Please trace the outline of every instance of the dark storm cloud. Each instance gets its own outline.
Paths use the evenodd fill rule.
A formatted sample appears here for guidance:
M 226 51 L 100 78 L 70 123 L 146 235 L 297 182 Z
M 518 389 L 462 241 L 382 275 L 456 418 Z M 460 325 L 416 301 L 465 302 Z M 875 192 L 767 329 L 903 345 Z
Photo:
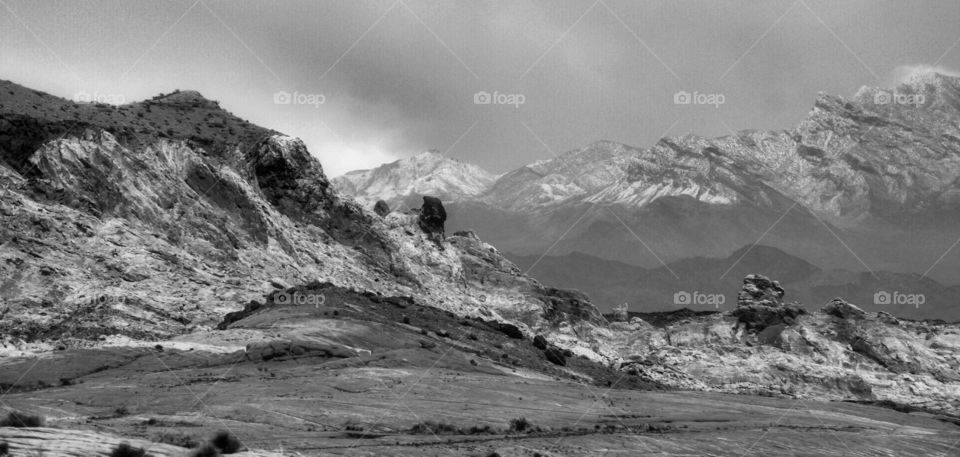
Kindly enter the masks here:
M 8 0 L 0 12 L 0 77 L 68 96 L 80 90 L 123 94 L 129 101 L 176 88 L 195 88 L 242 116 L 303 138 L 332 174 L 374 165 L 432 147 L 498 172 L 603 138 L 641 146 L 649 145 L 664 134 L 721 135 L 740 128 L 789 128 L 805 115 L 819 90 L 849 96 L 861 86 L 889 83 L 910 64 L 960 68 L 959 30 L 960 4 L 949 0 L 904 2 L 799 0 L 795 1 L 585 1 L 529 2 L 320 1 L 230 2 L 213 0 L 150 2 L 34 2 Z M 672 96 L 679 91 L 724 95 L 720 106 L 676 106 Z M 481 91 L 507 96 L 522 96 L 523 105 L 476 105 L 473 95 Z M 319 97 L 323 104 L 274 104 L 274 94 L 280 92 Z

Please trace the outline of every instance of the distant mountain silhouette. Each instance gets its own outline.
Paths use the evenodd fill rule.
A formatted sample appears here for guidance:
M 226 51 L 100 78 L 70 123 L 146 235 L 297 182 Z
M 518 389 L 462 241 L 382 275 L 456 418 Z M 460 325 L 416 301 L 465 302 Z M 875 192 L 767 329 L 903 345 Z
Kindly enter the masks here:
M 507 254 L 520 268 L 548 285 L 560 284 L 585 292 L 604 312 L 627 301 L 631 312 L 669 311 L 684 308 L 696 310 L 730 310 L 736 307 L 736 295 L 746 274 L 760 272 L 779 279 L 786 292 L 786 301 L 799 301 L 811 309 L 818 309 L 835 297 L 842 297 L 872 312 L 885 311 L 895 315 L 913 319 L 939 318 L 952 321 L 960 320 L 960 286 L 947 287 L 931 279 L 914 275 L 884 272 L 856 272 L 836 269 L 826 270 L 776 248 L 762 245 L 742 247 L 729 256 L 722 258 L 699 257 L 681 260 L 656 268 L 645 268 L 577 253 L 560 256 L 520 256 Z M 723 305 L 675 302 L 674 295 L 679 292 L 707 295 L 722 294 L 725 298 Z M 880 303 L 875 303 L 874 294 L 885 292 L 896 297 L 923 294 L 923 304 L 908 303 L 907 297 L 899 300 L 904 303 L 884 302 L 883 296 L 878 296 Z

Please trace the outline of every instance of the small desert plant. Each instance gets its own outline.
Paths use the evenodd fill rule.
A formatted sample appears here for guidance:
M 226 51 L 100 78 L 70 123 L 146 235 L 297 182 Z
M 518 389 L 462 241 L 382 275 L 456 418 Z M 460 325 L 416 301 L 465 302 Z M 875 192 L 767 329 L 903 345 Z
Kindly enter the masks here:
M 15 427 L 19 428 L 28 427 L 42 427 L 45 425 L 45 421 L 42 416 L 14 411 L 10 411 L 6 417 L 0 420 L 0 427 Z
M 148 457 L 145 450 L 142 448 L 136 448 L 125 442 L 120 444 L 110 452 L 110 457 Z
M 472 435 L 485 434 L 494 434 L 497 432 L 488 425 L 484 425 L 482 426 L 473 426 L 468 430 L 468 434 Z
M 461 434 L 461 430 L 457 427 L 448 423 L 429 421 L 421 422 L 413 426 L 410 430 L 410 434 L 432 434 L 436 435 L 447 434 Z
M 521 433 L 526 431 L 531 428 L 531 425 L 527 419 L 523 417 L 512 419 L 510 421 L 510 431 L 518 432 Z
M 0 442 L 0 457 L 5 457 L 10 455 L 9 452 L 9 444 L 6 442 Z
M 223 454 L 232 454 L 241 450 L 242 445 L 238 438 L 228 431 L 219 431 L 209 442 L 214 446 Z
M 161 443 L 168 444 L 190 449 L 199 447 L 200 443 L 197 439 L 192 436 L 186 434 L 170 432 L 164 432 L 154 437 L 153 441 Z

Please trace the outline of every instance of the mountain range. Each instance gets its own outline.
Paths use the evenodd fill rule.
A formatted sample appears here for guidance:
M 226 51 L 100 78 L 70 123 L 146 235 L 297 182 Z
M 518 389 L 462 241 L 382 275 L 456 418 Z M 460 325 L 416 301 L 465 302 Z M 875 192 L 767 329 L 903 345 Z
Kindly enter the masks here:
M 863 87 L 850 99 L 820 93 L 806 119 L 789 131 L 744 131 L 711 140 L 691 135 L 663 139 L 645 150 L 610 141 L 602 141 L 495 176 L 453 160 L 427 154 L 332 179 L 334 186 L 369 206 L 381 198 L 395 205 L 417 199 L 417 183 L 443 182 L 441 194 L 456 229 L 471 229 L 515 258 L 534 257 L 524 265 L 532 266 L 541 255 L 561 257 L 547 260 L 566 270 L 562 277 L 590 277 L 592 273 L 564 255 L 581 254 L 630 266 L 668 269 L 673 262 L 699 258 L 729 259 L 726 267 L 734 267 L 740 251 L 756 244 L 769 246 L 824 269 L 869 274 L 871 284 L 888 275 L 906 275 L 907 294 L 928 293 L 939 301 L 926 303 L 932 314 L 944 309 L 941 317 L 954 319 L 955 302 L 938 302 L 946 297 L 938 288 L 956 286 L 960 255 L 955 249 L 960 211 L 960 78 L 930 72 L 914 74 L 907 82 L 893 89 Z M 624 301 L 643 296 L 641 282 L 621 286 L 630 292 L 612 301 Z M 600 283 L 583 280 L 584 290 L 595 296 L 606 295 Z M 663 302 L 659 298 L 652 303 L 632 303 L 638 306 L 655 306 Z M 856 297 L 863 297 L 872 285 L 859 288 Z M 821 298 L 825 292 L 801 295 Z M 431 167 L 420 166 L 428 156 Z
M 509 231 L 563 217 L 568 206 L 632 220 L 650 211 L 678 243 L 698 233 L 688 220 L 719 230 L 772 217 L 771 208 L 791 208 L 798 237 L 812 225 L 840 230 L 843 221 L 819 206 L 791 200 L 758 170 L 747 173 L 713 152 L 646 152 L 606 142 L 496 178 L 431 153 L 356 181 L 378 199 L 400 188 L 393 212 L 378 211 L 342 194 L 301 140 L 243 120 L 194 91 L 179 91 L 124 105 L 78 103 L 0 80 L 0 391 L 0 454 L 61 456 L 104 455 L 204 456 L 239 451 L 237 457 L 301 455 L 390 456 L 495 455 L 685 455 L 780 454 L 790 448 L 814 455 L 847 456 L 851 445 L 872 455 L 945 454 L 956 446 L 960 418 L 960 327 L 951 323 L 900 319 L 886 312 L 868 312 L 843 300 L 789 304 L 790 296 L 871 278 L 820 266 L 777 247 L 750 244 L 719 258 L 704 254 L 646 268 L 585 255 L 514 257 L 526 270 L 465 225 L 481 224 L 481 235 L 495 228 L 518 242 L 548 235 Z M 728 297 L 712 311 L 652 313 L 641 305 L 689 292 L 692 307 L 702 294 Z M 602 300 L 636 300 L 624 312 L 606 319 L 585 293 L 546 284 L 526 274 L 536 272 L 561 285 L 599 284 Z M 914 203 L 918 220 L 927 211 L 949 216 L 948 190 L 933 200 Z M 898 278 L 876 270 L 880 285 L 899 288 Z M 688 167 L 655 169 L 661 154 Z M 417 194 L 422 190 L 442 194 L 451 208 Z M 933 196 L 936 179 L 916 184 Z M 427 169 L 452 179 L 420 179 Z M 576 185 L 560 178 L 577 169 Z M 940 168 L 929 173 L 948 174 L 948 156 Z M 914 145 L 923 155 L 941 151 Z

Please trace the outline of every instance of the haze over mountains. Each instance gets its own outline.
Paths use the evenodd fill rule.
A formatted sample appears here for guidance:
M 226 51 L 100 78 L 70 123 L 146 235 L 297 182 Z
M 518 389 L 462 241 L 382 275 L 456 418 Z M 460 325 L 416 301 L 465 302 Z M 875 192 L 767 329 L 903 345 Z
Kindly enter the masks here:
M 741 261 L 739 253 L 749 252 L 756 266 L 776 264 L 791 256 L 826 272 L 794 292 L 796 296 L 820 301 L 835 291 L 854 290 L 859 303 L 874 310 L 871 298 L 885 278 L 894 278 L 901 294 L 930 294 L 923 310 L 899 310 L 913 316 L 957 318 L 954 288 L 960 269 L 960 252 L 954 252 L 960 213 L 960 79 L 933 72 L 919 72 L 896 88 L 864 87 L 849 99 L 820 93 L 806 119 L 792 130 L 763 132 L 748 130 L 710 140 L 692 135 L 664 139 L 646 150 L 604 140 L 494 177 L 478 169 L 428 154 L 332 179 L 333 185 L 368 204 L 384 198 L 394 205 L 416 198 L 418 188 L 429 189 L 445 200 L 455 229 L 470 228 L 512 256 L 526 269 L 547 261 L 559 279 L 583 275 L 580 287 L 603 301 L 653 300 L 630 305 L 665 309 L 673 304 L 636 292 L 651 285 L 641 275 L 634 276 L 622 299 L 611 298 L 608 281 L 590 281 L 591 269 L 583 266 L 609 260 L 647 269 L 664 269 L 677 284 L 710 285 L 714 279 L 704 282 L 703 272 L 688 276 L 669 274 L 673 262 L 696 258 L 715 258 L 723 266 L 718 276 Z M 573 253 L 584 256 L 579 263 L 570 257 L 539 259 L 540 255 L 563 256 Z M 752 252 L 744 247 L 756 244 L 777 248 Z M 417 165 L 429 157 L 430 167 Z

